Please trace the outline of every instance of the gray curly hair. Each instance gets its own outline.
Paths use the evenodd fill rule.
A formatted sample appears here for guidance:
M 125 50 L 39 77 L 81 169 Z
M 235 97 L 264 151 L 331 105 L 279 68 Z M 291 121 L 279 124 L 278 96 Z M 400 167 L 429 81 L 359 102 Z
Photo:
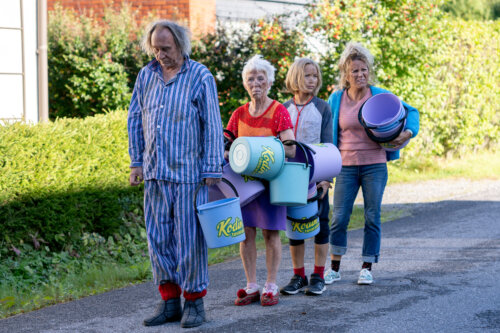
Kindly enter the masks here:
M 167 20 L 161 20 L 150 23 L 148 26 L 142 40 L 141 45 L 144 51 L 150 56 L 154 56 L 152 44 L 152 35 L 155 30 L 159 28 L 165 28 L 169 30 L 172 34 L 176 45 L 183 55 L 189 55 L 191 51 L 190 34 L 188 29 L 174 22 Z
M 359 60 L 364 62 L 368 67 L 369 72 L 368 81 L 370 85 L 374 84 L 375 78 L 374 80 L 373 70 L 374 58 L 370 51 L 366 48 L 360 43 L 350 41 L 346 46 L 340 58 L 338 66 L 340 73 L 340 80 L 339 84 L 341 89 L 345 89 L 349 88 L 349 83 L 347 80 L 349 65 L 355 60 Z
M 261 71 L 265 73 L 271 87 L 274 82 L 275 76 L 274 74 L 276 69 L 268 60 L 263 59 L 262 55 L 255 55 L 247 61 L 243 68 L 242 73 L 242 77 L 245 83 L 247 74 L 252 71 Z

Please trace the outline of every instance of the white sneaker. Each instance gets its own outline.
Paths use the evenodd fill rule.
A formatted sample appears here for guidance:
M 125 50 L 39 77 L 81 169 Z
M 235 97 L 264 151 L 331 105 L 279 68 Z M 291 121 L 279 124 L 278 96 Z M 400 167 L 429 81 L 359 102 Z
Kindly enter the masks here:
M 358 280 L 358 284 L 361 285 L 368 285 L 373 283 L 373 281 L 374 281 L 371 273 L 370 270 L 366 269 L 362 269 Z
M 332 284 L 333 282 L 338 281 L 341 279 L 340 273 L 335 271 L 331 269 L 328 269 L 324 275 L 325 284 L 328 285 Z

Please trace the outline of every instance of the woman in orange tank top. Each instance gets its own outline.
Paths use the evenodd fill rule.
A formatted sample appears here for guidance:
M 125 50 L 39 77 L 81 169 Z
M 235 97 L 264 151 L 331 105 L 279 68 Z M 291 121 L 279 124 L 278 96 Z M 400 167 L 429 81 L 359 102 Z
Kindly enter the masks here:
M 240 253 L 244 268 L 247 281 L 246 287 L 238 290 L 235 305 L 246 305 L 259 300 L 264 307 L 277 304 L 279 300 L 279 292 L 276 283 L 276 277 L 281 258 L 281 245 L 279 230 L 286 230 L 286 207 L 270 205 L 269 191 L 267 188 L 258 198 L 242 208 L 243 222 L 245 226 L 245 232 L 246 240 L 240 243 Z M 274 67 L 267 61 L 257 55 L 250 59 L 245 66 L 242 74 L 244 86 L 250 97 L 251 101 L 235 110 L 231 117 L 227 127 L 236 137 L 243 136 L 278 136 L 282 141 L 294 139 L 293 126 L 287 109 L 280 103 L 268 97 L 268 93 L 274 80 Z M 255 241 L 257 227 L 262 229 L 262 233 L 265 241 L 267 277 L 265 285 L 260 296 L 260 288 L 256 280 L 256 265 L 257 253 Z M 291 157 L 295 156 L 295 146 L 285 146 L 285 156 Z

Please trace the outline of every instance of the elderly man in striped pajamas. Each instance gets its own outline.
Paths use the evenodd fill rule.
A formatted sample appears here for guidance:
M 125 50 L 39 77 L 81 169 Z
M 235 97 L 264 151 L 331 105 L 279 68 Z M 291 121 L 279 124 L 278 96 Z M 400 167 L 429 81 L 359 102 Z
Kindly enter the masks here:
M 219 181 L 222 173 L 223 151 L 222 127 L 215 81 L 207 68 L 189 58 L 190 44 L 188 30 L 170 21 L 156 21 L 148 27 L 143 42 L 143 49 L 155 58 L 138 73 L 128 113 L 129 152 L 131 160 L 130 185 L 137 186 L 144 180 L 144 210 L 150 257 L 154 279 L 163 300 L 152 317 L 144 320 L 144 325 L 151 326 L 180 320 L 183 328 L 200 326 L 205 319 L 203 300 L 208 283 L 207 250 L 205 240 L 193 206 L 193 198 L 197 184 L 202 180 L 209 186 Z M 206 186 L 198 194 L 198 204 L 206 203 L 208 196 Z M 182 311 L 180 297 L 183 289 L 185 301 Z

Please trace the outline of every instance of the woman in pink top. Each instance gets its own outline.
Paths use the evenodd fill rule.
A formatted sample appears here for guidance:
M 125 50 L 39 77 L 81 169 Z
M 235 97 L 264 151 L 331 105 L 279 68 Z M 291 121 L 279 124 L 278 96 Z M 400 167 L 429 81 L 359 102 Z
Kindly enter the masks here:
M 342 171 L 336 178 L 334 193 L 333 217 L 330 235 L 330 245 L 332 261 L 332 269 L 325 273 L 325 283 L 329 284 L 340 279 L 339 269 L 341 257 L 347 252 L 347 230 L 354 202 L 360 186 L 363 191 L 365 224 L 362 254 L 363 262 L 359 278 L 357 284 L 370 284 L 374 282 L 371 272 L 372 263 L 378 263 L 381 238 L 381 226 L 380 215 L 382 198 L 388 176 L 386 162 L 399 158 L 399 152 L 385 152 L 380 145 L 369 138 L 358 119 L 358 112 L 363 103 L 373 95 L 389 91 L 371 85 L 372 76 L 373 57 L 368 50 L 359 43 L 349 42 L 342 54 L 339 62 L 340 76 L 340 90 L 333 93 L 328 100 L 333 113 L 333 138 L 341 153 L 342 161 Z M 405 128 L 397 138 L 389 143 L 398 147 L 417 134 L 419 127 L 419 114 L 416 109 L 403 102 L 403 105 L 408 112 Z

